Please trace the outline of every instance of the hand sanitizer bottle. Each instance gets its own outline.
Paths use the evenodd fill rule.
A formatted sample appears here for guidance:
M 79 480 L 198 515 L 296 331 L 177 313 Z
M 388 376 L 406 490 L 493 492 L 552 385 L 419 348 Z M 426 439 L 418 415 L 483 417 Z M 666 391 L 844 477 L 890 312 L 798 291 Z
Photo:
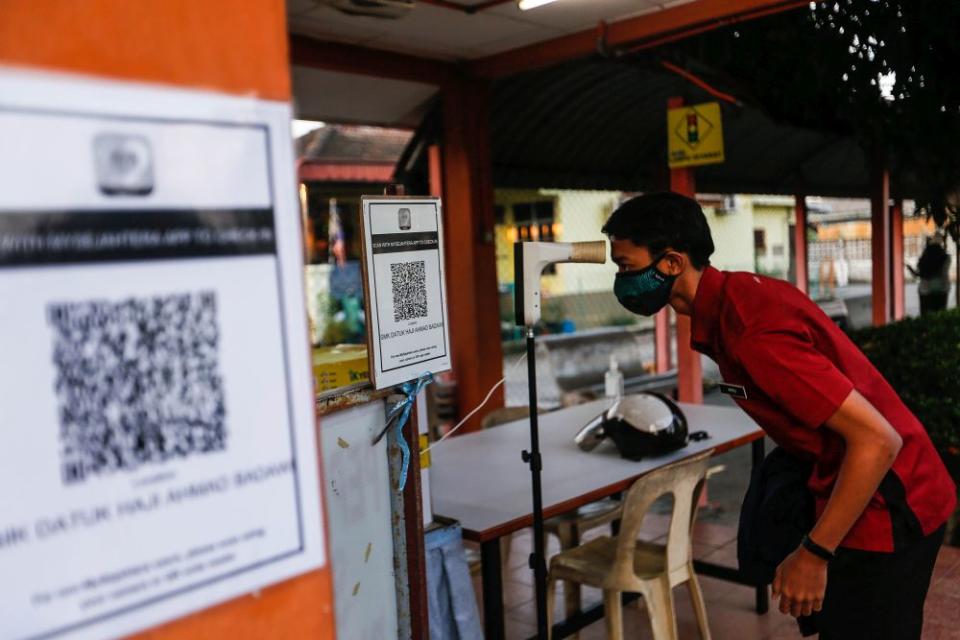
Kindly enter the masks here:
M 623 395 L 624 389 L 624 378 L 622 372 L 619 370 L 617 361 L 615 356 L 611 355 L 609 362 L 609 368 L 605 375 L 605 396 L 611 398 L 615 398 L 619 399 Z

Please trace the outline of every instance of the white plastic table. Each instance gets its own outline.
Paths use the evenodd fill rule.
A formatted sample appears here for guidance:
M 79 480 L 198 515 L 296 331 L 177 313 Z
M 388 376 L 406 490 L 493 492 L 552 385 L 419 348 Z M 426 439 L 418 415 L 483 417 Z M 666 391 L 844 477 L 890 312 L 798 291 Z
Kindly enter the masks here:
M 521 451 L 529 447 L 529 421 L 521 420 L 486 430 L 450 438 L 432 449 L 431 486 L 433 509 L 436 514 L 459 521 L 465 538 L 481 543 L 485 633 L 488 640 L 504 638 L 500 538 L 531 526 L 533 522 L 529 466 L 521 460 Z M 626 490 L 640 477 L 666 464 L 712 449 L 718 454 L 749 443 L 754 447 L 753 464 L 763 459 L 763 432 L 747 415 L 737 408 L 681 404 L 690 431 L 706 431 L 710 437 L 666 455 L 636 462 L 620 458 L 612 442 L 605 442 L 592 452 L 583 452 L 574 443 L 574 436 L 586 423 L 610 406 L 611 400 L 599 400 L 539 416 L 541 452 L 544 518 L 549 518 Z M 697 561 L 698 572 L 747 585 L 735 569 Z M 559 623 L 560 637 L 600 617 L 602 608 L 598 611 L 582 612 L 579 619 Z M 757 588 L 757 610 L 763 612 L 767 606 L 767 592 L 764 586 Z

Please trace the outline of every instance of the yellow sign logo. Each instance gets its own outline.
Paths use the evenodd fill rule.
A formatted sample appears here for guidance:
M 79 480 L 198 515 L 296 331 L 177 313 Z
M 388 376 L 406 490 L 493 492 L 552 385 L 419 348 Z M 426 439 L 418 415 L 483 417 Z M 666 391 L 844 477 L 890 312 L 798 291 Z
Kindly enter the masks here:
M 724 162 L 724 152 L 721 111 L 718 102 L 712 102 L 670 109 L 667 114 L 668 163 L 671 168 L 675 168 L 720 163 Z

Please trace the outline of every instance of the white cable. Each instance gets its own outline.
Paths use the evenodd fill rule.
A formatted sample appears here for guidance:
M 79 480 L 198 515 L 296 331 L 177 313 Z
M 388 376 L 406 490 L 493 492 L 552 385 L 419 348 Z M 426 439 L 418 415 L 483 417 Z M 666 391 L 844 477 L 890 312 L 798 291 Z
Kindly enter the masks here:
M 488 402 L 498 387 L 502 385 L 505 381 L 507 376 L 506 375 L 492 386 L 484 400 L 461 420 L 459 423 L 421 452 L 421 455 L 425 454 L 430 451 L 433 447 L 442 442 L 448 437 L 458 430 L 462 426 Z M 514 364 L 511 368 L 508 373 L 513 373 L 526 359 L 527 355 L 526 351 Z

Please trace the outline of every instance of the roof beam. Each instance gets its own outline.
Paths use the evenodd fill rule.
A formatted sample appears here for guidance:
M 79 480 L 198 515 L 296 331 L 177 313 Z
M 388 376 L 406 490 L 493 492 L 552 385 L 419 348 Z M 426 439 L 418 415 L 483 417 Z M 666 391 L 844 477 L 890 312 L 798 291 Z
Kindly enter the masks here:
M 457 73 L 457 67 L 453 64 L 431 59 L 383 50 L 340 43 L 316 40 L 305 36 L 291 34 L 289 38 L 290 46 L 290 63 L 294 65 L 339 72 L 415 82 L 426 84 L 441 85 L 450 80 Z
M 656 40 L 658 44 L 741 21 L 808 5 L 810 0 L 696 0 L 682 5 L 607 24 L 602 23 L 597 28 L 586 30 L 551 40 L 534 44 L 476 60 L 470 66 L 473 73 L 480 76 L 494 78 L 507 76 L 573 59 L 585 57 L 600 51 Z

